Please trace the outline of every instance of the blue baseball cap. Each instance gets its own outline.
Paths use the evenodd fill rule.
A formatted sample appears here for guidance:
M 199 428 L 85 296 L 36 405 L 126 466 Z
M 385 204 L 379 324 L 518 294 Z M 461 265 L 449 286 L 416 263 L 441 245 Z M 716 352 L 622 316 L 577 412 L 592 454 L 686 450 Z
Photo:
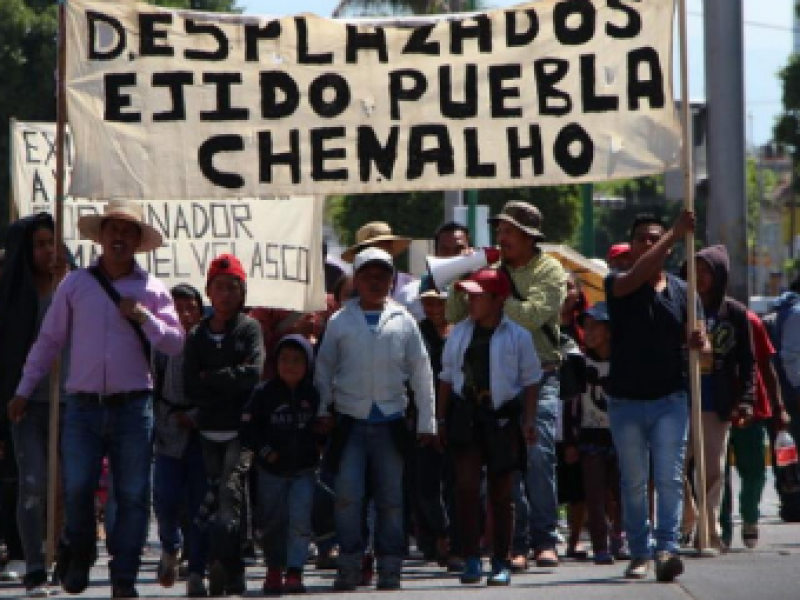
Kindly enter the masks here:
M 599 301 L 584 311 L 580 316 L 579 320 L 581 325 L 587 316 L 592 318 L 597 321 L 608 322 L 610 321 L 607 304 L 605 301 Z

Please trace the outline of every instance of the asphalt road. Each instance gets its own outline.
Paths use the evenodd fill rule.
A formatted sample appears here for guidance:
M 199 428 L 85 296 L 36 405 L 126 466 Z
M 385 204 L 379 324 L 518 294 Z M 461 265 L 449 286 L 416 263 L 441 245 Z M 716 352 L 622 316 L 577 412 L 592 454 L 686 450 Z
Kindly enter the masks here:
M 456 576 L 446 574 L 438 567 L 415 560 L 407 561 L 404 568 L 403 592 L 394 592 L 420 600 L 443 600 L 443 594 L 452 598 L 468 596 L 473 600 L 523 600 L 684 600 L 688 598 L 702 600 L 800 600 L 800 524 L 783 524 L 777 517 L 777 501 L 770 480 L 762 506 L 761 541 L 754 551 L 742 547 L 738 525 L 732 551 L 720 557 L 700 559 L 685 556 L 686 573 L 673 584 L 659 584 L 652 578 L 637 582 L 622 579 L 625 563 L 601 567 L 589 562 L 565 561 L 556 569 L 531 569 L 525 574 L 513 576 L 511 586 L 507 588 L 488 588 L 484 586 L 461 586 Z M 168 590 L 156 584 L 155 569 L 159 551 L 157 542 L 152 540 L 147 549 L 138 587 L 141 597 L 165 598 L 185 595 L 185 585 L 181 581 Z M 109 598 L 110 592 L 105 558 L 101 558 L 92 573 L 92 586 L 80 597 L 88 600 Z M 333 572 L 317 572 L 311 566 L 305 576 L 310 595 L 333 594 L 331 587 Z M 264 567 L 249 567 L 248 572 L 248 597 L 260 597 L 264 573 Z M 0 583 L 0 597 L 22 597 L 25 591 L 18 585 Z M 387 593 L 366 589 L 353 594 L 334 594 L 343 600 L 355 595 L 360 599 L 379 595 L 385 598 Z

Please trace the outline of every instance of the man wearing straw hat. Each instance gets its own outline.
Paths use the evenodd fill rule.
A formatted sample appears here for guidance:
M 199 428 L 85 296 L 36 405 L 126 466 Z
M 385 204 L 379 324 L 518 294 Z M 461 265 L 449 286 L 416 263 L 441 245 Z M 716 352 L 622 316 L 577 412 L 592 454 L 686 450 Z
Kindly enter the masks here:
M 355 244 L 342 253 L 341 258 L 348 263 L 353 263 L 355 256 L 361 251 L 371 246 L 388 252 L 393 258 L 407 251 L 411 243 L 411 238 L 394 235 L 390 225 L 384 222 L 369 222 L 357 230 Z M 406 307 L 418 321 L 425 317 L 418 299 L 418 288 L 409 286 L 417 280 L 411 275 L 396 270 L 390 291 L 391 298 Z
M 82 237 L 99 244 L 103 252 L 92 267 L 71 272 L 57 289 L 37 339 L 29 353 L 16 396 L 26 399 L 49 371 L 56 355 L 68 344 L 72 356 L 66 384 L 67 398 L 62 441 L 66 517 L 65 534 L 60 547 L 59 569 L 65 591 L 75 594 L 83 592 L 89 584 L 89 572 L 97 556 L 94 494 L 100 475 L 102 457 L 108 454 L 112 471 L 117 509 L 115 524 L 107 539 L 113 597 L 137 597 L 135 584 L 147 530 L 153 423 L 150 347 L 170 356 L 181 351 L 184 338 L 171 296 L 163 283 L 143 270 L 133 258 L 136 253 L 148 252 L 162 245 L 161 234 L 144 222 L 142 206 L 125 201 L 109 201 L 102 215 L 82 216 L 77 225 Z
M 516 517 L 512 569 L 523 572 L 527 567 L 527 552 L 532 549 L 538 567 L 555 567 L 559 564 L 556 550 L 558 517 L 557 513 L 555 435 L 560 386 L 559 377 L 560 356 L 558 323 L 562 304 L 566 295 L 566 274 L 558 261 L 542 252 L 538 245 L 545 238 L 541 231 L 542 215 L 534 205 L 520 201 L 509 201 L 503 208 L 500 214 L 488 220 L 495 228 L 502 261 L 500 268 L 507 271 L 512 283 L 512 294 L 503 305 L 505 314 L 530 332 L 542 366 L 538 406 L 535 414 L 536 442 L 528 447 L 527 473 L 514 489 Z M 451 293 L 448 299 L 447 318 L 449 322 L 458 322 L 467 315 L 466 300 L 463 293 Z

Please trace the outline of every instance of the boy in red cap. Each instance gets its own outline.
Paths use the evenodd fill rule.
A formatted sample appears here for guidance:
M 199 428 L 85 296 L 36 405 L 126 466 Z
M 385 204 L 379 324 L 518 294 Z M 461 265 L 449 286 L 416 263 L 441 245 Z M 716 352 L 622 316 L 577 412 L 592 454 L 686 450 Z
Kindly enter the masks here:
M 188 336 L 184 356 L 184 382 L 186 396 L 198 407 L 197 426 L 202 438 L 204 460 L 209 482 L 209 490 L 219 499 L 215 518 L 210 518 L 209 592 L 211 596 L 245 593 L 244 565 L 241 557 L 240 512 L 242 491 L 239 479 L 230 477 L 240 459 L 241 447 L 238 434 L 243 406 L 259 381 L 264 361 L 264 350 L 260 324 L 242 312 L 245 303 L 246 274 L 239 260 L 233 255 L 223 254 L 211 263 L 207 278 L 206 293 L 211 302 L 213 314 L 200 322 Z
M 539 359 L 528 331 L 503 314 L 504 303 L 511 293 L 511 282 L 504 272 L 486 267 L 455 285 L 468 294 L 469 318 L 456 325 L 446 343 L 443 354 L 437 415 L 440 426 L 440 440 L 452 450 L 456 468 L 456 514 L 462 549 L 466 558 L 461 583 L 480 583 L 482 576 L 479 541 L 479 516 L 481 475 L 486 465 L 489 505 L 494 525 L 492 569 L 487 582 L 491 587 L 510 584 L 510 553 L 514 519 L 512 487 L 514 470 L 524 470 L 526 461 L 525 441 L 533 444 L 536 434 L 535 423 L 538 399 L 538 386 L 542 373 Z M 520 414 L 524 411 L 524 436 L 519 426 Z

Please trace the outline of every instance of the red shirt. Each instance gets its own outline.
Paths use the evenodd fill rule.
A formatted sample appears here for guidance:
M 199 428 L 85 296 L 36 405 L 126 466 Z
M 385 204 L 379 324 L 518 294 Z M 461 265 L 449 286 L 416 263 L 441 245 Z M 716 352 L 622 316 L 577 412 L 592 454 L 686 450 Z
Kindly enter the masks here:
M 754 409 L 754 417 L 758 420 L 764 420 L 772 417 L 772 409 L 762 374 L 763 365 L 771 362 L 772 358 L 776 353 L 775 349 L 770 340 L 765 327 L 758 316 L 754 312 L 748 310 L 747 315 L 750 324 L 754 355 L 756 360 L 756 373 L 757 377 L 756 386 L 756 397 Z

